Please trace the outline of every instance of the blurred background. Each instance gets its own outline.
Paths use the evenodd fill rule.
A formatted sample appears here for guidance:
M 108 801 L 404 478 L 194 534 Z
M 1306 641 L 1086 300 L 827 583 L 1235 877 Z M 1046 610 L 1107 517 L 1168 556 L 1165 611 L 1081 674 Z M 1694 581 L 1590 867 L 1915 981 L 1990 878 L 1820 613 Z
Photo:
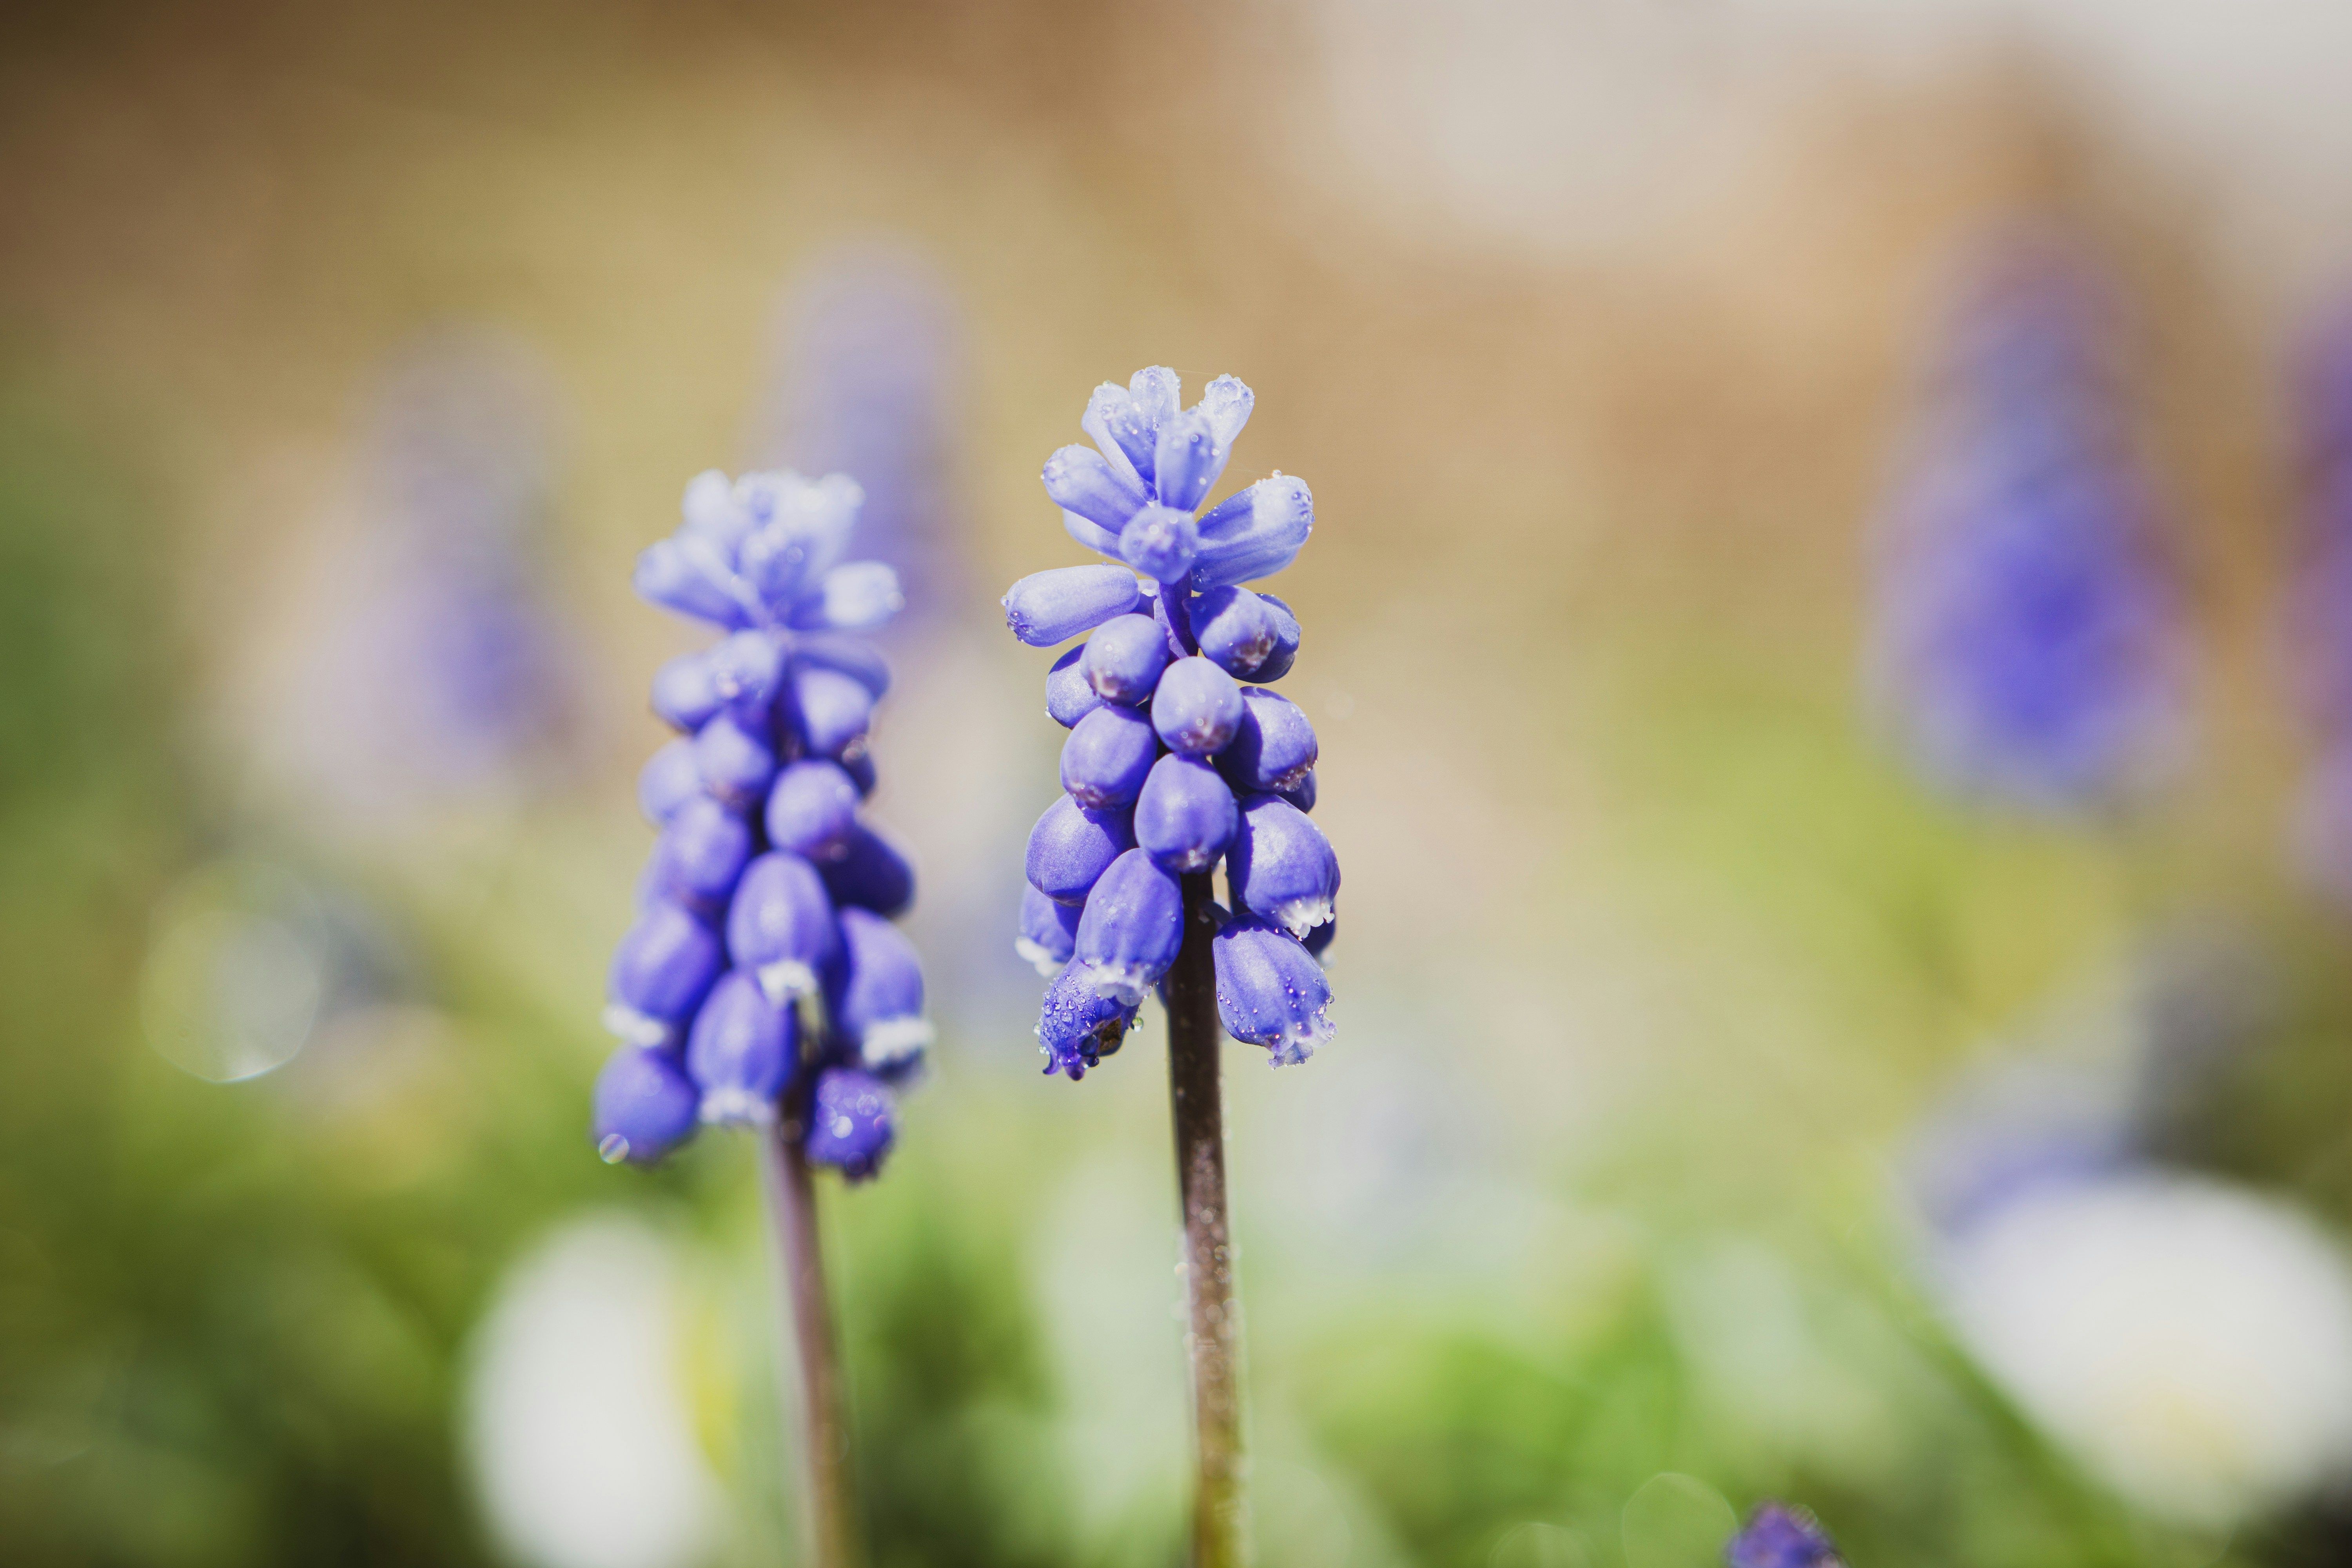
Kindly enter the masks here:
M 654 1175 L 599 1164 L 584 1133 L 605 963 L 651 836 L 634 808 L 651 671 L 702 636 L 630 596 L 628 569 L 703 468 L 847 468 L 870 496 L 862 536 L 909 584 L 877 744 L 879 817 L 913 850 L 939 1043 L 884 1181 L 825 1195 L 877 1563 L 1171 1565 L 1181 1559 L 1182 1373 L 1159 1029 L 1079 1087 L 1037 1077 L 1034 974 L 1012 952 L 1024 836 L 1055 788 L 1042 658 L 1005 636 L 994 601 L 1015 575 L 1079 561 L 1036 481 L 1097 384 L 1157 363 L 1257 389 L 1233 483 L 1280 468 L 1314 486 L 1320 526 L 1279 591 L 1307 628 L 1287 692 L 1319 727 L 1322 822 L 1347 867 L 1334 1045 L 1279 1075 L 1228 1047 L 1261 1555 L 1267 1563 L 1668 1568 L 1704 1563 L 1759 1497 L 1806 1502 L 1863 1564 L 2322 1564 L 2352 1549 L 2352 12 L 2083 0 L 1226 0 L 1199 6 L 420 4 L 373 10 L 232 2 L 13 7 L 0 71 L 0 1555 L 17 1564 L 516 1563 L 530 1568 L 695 1568 L 790 1560 L 793 1508 L 772 1413 L 775 1331 L 748 1144 L 712 1137 Z

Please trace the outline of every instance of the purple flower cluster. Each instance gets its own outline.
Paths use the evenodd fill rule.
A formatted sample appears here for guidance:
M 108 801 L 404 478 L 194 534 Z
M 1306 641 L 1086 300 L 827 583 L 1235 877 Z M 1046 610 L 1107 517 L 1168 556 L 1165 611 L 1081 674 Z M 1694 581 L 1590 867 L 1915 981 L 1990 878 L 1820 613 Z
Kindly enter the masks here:
M 1883 695 L 1926 772 L 1957 791 L 2032 809 L 2064 811 L 2106 805 L 2148 779 L 2174 752 L 2183 723 L 2184 638 L 2179 598 L 2156 549 L 2154 503 L 2133 456 L 2126 425 L 2114 305 L 2087 264 L 2061 240 L 2038 235 L 2000 247 L 1959 303 L 1914 456 L 1895 500 L 1880 575 L 1876 641 Z
M 2352 904 L 2352 307 L 2325 322 L 2307 342 L 2292 391 L 2297 424 L 2301 510 L 2296 564 L 2286 626 L 2288 665 L 2307 721 L 2318 744 L 2318 759 L 2303 790 L 2298 824 L 2298 858 L 2312 880 L 2338 899 Z
M 1759 1506 L 1745 1527 L 1727 1545 L 1724 1557 L 1727 1568 L 1843 1568 L 1843 1562 L 1830 1538 L 1809 1512 L 1769 1501 Z
M 860 637 L 898 609 L 897 580 L 887 565 L 841 560 L 863 500 L 857 485 L 840 474 L 812 481 L 792 472 L 751 473 L 733 481 L 713 470 L 688 484 L 680 530 L 640 555 L 635 586 L 648 602 L 718 625 L 729 634 L 713 646 L 672 660 L 655 676 L 652 707 L 681 734 L 654 755 L 639 778 L 640 805 L 661 833 L 638 889 L 639 916 L 613 957 L 606 1023 L 623 1040 L 596 1088 L 595 1136 L 607 1161 L 654 1162 L 691 1137 L 699 1122 L 770 1124 L 789 1095 L 806 1094 L 805 1153 L 857 1179 L 873 1174 L 894 1138 L 889 1086 L 913 1069 L 930 1037 L 918 954 L 890 921 L 912 902 L 913 875 L 904 857 L 859 816 L 876 778 L 866 743 L 874 706 L 888 685 L 885 664 Z
M 1239 585 L 1282 571 L 1307 540 L 1314 516 L 1307 485 L 1278 471 L 1202 511 L 1254 406 L 1251 389 L 1229 374 L 1209 383 L 1199 404 L 1183 409 L 1176 374 L 1158 366 L 1096 390 L 1080 425 L 1096 444 L 1064 447 L 1045 464 L 1042 479 L 1073 538 L 1113 563 L 1042 572 L 1018 581 L 1003 600 L 1010 627 L 1024 644 L 1046 648 L 1090 633 L 1055 662 L 1045 682 L 1047 713 L 1070 731 L 1060 760 L 1063 792 L 1031 832 L 1017 950 L 1051 978 L 1037 1031 L 1048 1067 L 1075 1079 L 1119 1047 L 1146 994 L 1162 983 L 1183 944 L 1186 879 L 1225 868 L 1231 907 L 1212 906 L 1217 1005 L 1227 1033 L 1268 1049 L 1275 1065 L 1302 1061 L 1332 1033 L 1320 954 L 1330 941 L 1340 871 L 1329 843 L 1312 821 L 1318 742 L 1303 711 L 1267 687 L 1289 670 L 1299 645 L 1299 623 L 1283 600 Z

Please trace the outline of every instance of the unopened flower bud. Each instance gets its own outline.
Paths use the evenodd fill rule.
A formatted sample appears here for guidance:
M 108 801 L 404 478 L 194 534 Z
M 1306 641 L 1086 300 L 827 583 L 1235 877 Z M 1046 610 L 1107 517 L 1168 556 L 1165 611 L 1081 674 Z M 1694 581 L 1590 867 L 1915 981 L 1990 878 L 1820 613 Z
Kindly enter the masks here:
M 1317 781 L 1315 769 L 1310 769 L 1294 788 L 1275 793 L 1303 813 L 1312 813 L 1317 798 Z
M 1233 1038 L 1268 1048 L 1275 1067 L 1304 1062 L 1334 1032 L 1328 1015 L 1331 994 L 1320 965 L 1289 932 L 1255 919 L 1239 919 L 1226 925 L 1212 939 L 1216 974 L 1215 992 L 1221 1020 Z
M 1162 505 L 1150 505 L 1139 510 L 1119 532 L 1117 556 L 1137 570 L 1157 580 L 1182 584 L 1187 578 L 1199 545 L 1199 527 L 1191 511 Z
M 1224 471 L 1229 457 L 1229 446 L 1219 438 L 1215 421 L 1205 409 L 1197 408 L 1176 415 L 1160 425 L 1156 441 L 1154 485 L 1161 506 L 1189 514 L 1195 510 Z M 1152 574 L 1164 579 L 1181 581 L 1181 577 Z
M 1843 1568 L 1833 1542 L 1809 1513 L 1769 1501 L 1759 1506 L 1744 1528 L 1725 1548 L 1724 1559 L 1727 1568 Z
M 873 698 L 866 686 L 855 679 L 832 668 L 801 665 L 793 669 L 788 684 L 791 724 L 807 755 L 835 758 L 866 735 L 871 722 Z
M 716 933 L 688 911 L 668 902 L 656 902 L 645 910 L 616 947 L 610 965 L 606 1024 L 627 1043 L 646 1047 L 676 1042 L 677 1027 L 693 1016 L 722 970 L 726 959 Z
M 1192 574 L 1192 584 L 1197 591 L 1272 575 L 1288 565 L 1310 535 L 1313 521 L 1312 498 L 1304 481 L 1277 473 L 1230 497 L 1199 520 L 1200 542 Z
M 1216 758 L 1218 768 L 1239 794 L 1284 792 L 1299 788 L 1312 770 L 1318 754 L 1318 738 L 1301 709 L 1286 698 L 1258 686 L 1244 689 L 1244 717 L 1233 741 Z
M 624 1045 L 614 1052 L 601 1071 L 594 1089 L 593 1131 L 599 1155 L 609 1163 L 650 1164 L 691 1139 L 698 1128 L 700 1093 L 669 1051 Z
M 657 841 L 647 872 L 648 884 L 661 894 L 714 913 L 723 907 L 751 852 L 751 835 L 745 821 L 707 794 L 683 803 L 673 815 Z
M 1107 564 L 1062 568 L 1035 574 L 1016 582 L 1002 601 L 1012 630 L 1021 641 L 1034 647 L 1052 647 L 1117 616 L 1137 609 L 1142 599 L 1132 572 L 1123 566 Z
M 918 954 L 909 941 L 888 921 L 862 909 L 847 908 L 839 915 L 845 956 L 843 985 L 831 1011 L 835 1027 L 857 1047 L 861 1063 L 870 1068 L 887 1071 L 906 1065 L 932 1041 L 934 1030 L 924 1016 L 924 983 Z
M 1133 802 L 1161 752 L 1150 721 L 1136 709 L 1106 705 L 1082 718 L 1066 741 L 1061 758 L 1061 782 L 1066 794 L 1083 807 L 1100 809 L 1125 807 Z
M 1108 702 L 1134 707 L 1149 701 L 1171 658 L 1166 634 L 1160 623 L 1150 615 L 1132 613 L 1114 617 L 1098 627 L 1082 647 L 1079 668 L 1093 690 Z
M 1135 846 L 1131 814 L 1124 809 L 1089 810 L 1065 794 L 1048 807 L 1032 829 L 1026 851 L 1025 870 L 1030 884 L 1050 898 L 1064 903 L 1082 903 L 1090 889 L 1118 856 Z
M 738 592 L 730 565 L 708 541 L 688 535 L 662 540 L 639 553 L 632 580 L 638 596 L 662 607 L 731 628 L 743 626 L 751 619 L 746 601 L 748 590 Z
M 819 872 L 836 904 L 866 909 L 888 920 L 903 912 L 913 901 L 915 888 L 914 871 L 904 855 L 874 829 L 862 824 L 850 832 L 840 858 L 823 863 Z
M 1234 738 L 1243 717 L 1242 691 L 1233 677 L 1206 658 L 1195 656 L 1173 661 L 1162 675 L 1151 700 L 1151 718 L 1157 732 L 1171 750 L 1191 757 L 1206 757 L 1223 750 Z
M 1083 445 L 1073 445 L 1057 450 L 1045 463 L 1041 476 L 1047 493 L 1058 508 L 1076 513 L 1115 536 L 1149 498 L 1131 475 L 1120 472 L 1097 450 Z
M 728 951 L 737 967 L 752 973 L 769 999 L 780 1005 L 795 997 L 817 994 L 824 976 L 837 965 L 842 946 L 833 905 L 816 868 L 800 856 L 781 849 L 759 857 L 746 869 L 729 911 L 726 929 Z
M 1056 659 L 1046 680 L 1046 709 L 1049 716 L 1066 729 L 1073 727 L 1088 713 L 1103 704 L 1103 700 L 1089 682 L 1084 670 L 1083 658 L 1087 643 L 1073 647 Z
M 730 712 L 723 712 L 707 722 L 691 741 L 701 782 L 709 795 L 734 811 L 742 811 L 756 804 L 775 776 L 778 762 L 764 724 L 748 725 Z
M 1138 798 L 1132 825 L 1136 841 L 1160 868 L 1178 873 L 1208 869 L 1234 844 L 1240 816 L 1232 792 L 1213 766 L 1196 758 L 1171 755 L 1161 757 L 1152 769 Z
M 691 733 L 726 707 L 727 700 L 720 691 L 712 668 L 709 649 L 678 656 L 664 663 L 656 671 L 650 689 L 650 703 L 655 713 L 676 729 Z
M 685 1068 L 701 1092 L 700 1117 L 706 1122 L 736 1125 L 772 1121 L 777 1099 L 790 1084 L 798 1065 L 798 1027 L 794 1010 L 773 1004 L 752 976 L 739 969 L 722 976 L 696 1016 L 685 1054 Z
M 1191 623 L 1202 654 L 1239 679 L 1253 679 L 1276 649 L 1280 616 L 1274 607 L 1257 595 L 1230 584 L 1203 592 L 1191 608 Z
M 691 741 L 681 736 L 657 750 L 640 771 L 636 795 L 642 814 L 657 827 L 666 824 L 686 802 L 703 793 L 702 778 Z
M 891 684 L 887 666 L 869 643 L 861 637 L 821 633 L 803 634 L 793 640 L 792 662 L 798 667 L 828 668 L 858 681 L 877 702 L 886 695 Z
M 1249 911 L 1301 937 L 1330 917 L 1341 879 L 1337 859 L 1328 839 L 1305 814 L 1275 795 L 1258 794 L 1242 801 L 1240 829 L 1230 853 L 1228 874 L 1236 900 Z
M 764 819 L 771 844 L 813 861 L 827 861 L 841 858 L 857 824 L 856 810 L 861 794 L 853 777 L 837 763 L 824 759 L 807 759 L 788 764 L 776 777 L 767 799 Z
M 1183 939 L 1183 896 L 1178 879 L 1154 863 L 1146 851 L 1137 847 L 1119 856 L 1088 894 L 1075 938 L 1074 953 L 1097 991 L 1129 1005 L 1139 1005 L 1173 964 Z

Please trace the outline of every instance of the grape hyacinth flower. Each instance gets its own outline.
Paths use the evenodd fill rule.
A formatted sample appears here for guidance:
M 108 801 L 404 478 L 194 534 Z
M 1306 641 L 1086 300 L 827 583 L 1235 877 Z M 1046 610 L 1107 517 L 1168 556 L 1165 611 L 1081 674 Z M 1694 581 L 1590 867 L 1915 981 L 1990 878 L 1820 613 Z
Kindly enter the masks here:
M 728 635 L 665 666 L 653 682 L 654 710 L 682 733 L 652 757 L 639 778 L 639 804 L 660 834 L 638 889 L 638 915 L 613 958 L 606 1022 L 622 1041 L 596 1086 L 594 1135 L 607 1162 L 657 1162 L 708 1124 L 749 1127 L 758 1137 L 787 1265 L 803 1383 L 815 1561 L 847 1562 L 851 1539 L 837 1373 L 815 1233 L 810 1165 L 832 1166 L 853 1184 L 876 1174 L 894 1142 L 893 1089 L 915 1070 L 930 1038 L 919 959 L 892 921 L 913 900 L 913 878 L 904 856 L 861 816 L 874 781 L 866 738 L 888 671 L 858 634 L 882 625 L 900 605 L 895 574 L 881 563 L 843 560 L 862 500 L 857 485 L 839 473 L 813 481 L 788 471 L 727 477 L 712 470 L 687 486 L 683 526 L 638 558 L 635 585 L 649 602 L 713 624 Z
M 1885 531 L 1874 638 L 1877 696 L 1925 773 L 1957 793 L 2042 813 L 2080 813 L 2115 805 L 2159 777 L 2183 741 L 2185 639 L 2178 593 L 2159 552 L 2155 500 L 2129 441 L 2115 305 L 2086 261 L 2055 237 L 2041 235 L 2000 247 L 1961 298 Z
M 1775 1502 L 1764 1502 L 1757 1508 L 1743 1529 L 1726 1545 L 1724 1559 L 1727 1568 L 1843 1568 L 1843 1561 L 1828 1535 L 1809 1511 Z
M 2294 847 L 2301 868 L 2315 885 L 2340 902 L 2352 907 L 2352 306 L 2346 306 L 2316 331 L 2306 344 L 2292 388 L 2301 483 L 2296 565 L 2284 628 L 2286 664 L 2318 753 L 2298 803 Z
M 1079 425 L 1094 444 L 1065 447 L 1045 463 L 1042 479 L 1071 537 L 1106 561 L 1039 572 L 1014 584 L 1003 601 L 1009 627 L 1024 644 L 1047 649 L 1085 635 L 1046 674 L 1046 712 L 1066 729 L 1059 796 L 1040 817 L 1029 838 L 1016 951 L 1050 980 L 1036 1030 L 1047 1072 L 1078 1079 L 1120 1048 L 1148 993 L 1159 994 L 1169 1020 L 1171 1097 L 1186 1249 L 1197 1468 L 1192 1562 L 1217 1566 L 1243 1559 L 1238 1340 L 1224 1187 L 1218 1052 L 1220 1030 L 1265 1049 L 1274 1066 L 1303 1062 L 1331 1036 L 1330 991 L 1319 959 L 1331 936 L 1340 872 L 1330 845 L 1311 818 L 1318 749 L 1312 725 L 1297 705 L 1265 688 L 1291 669 L 1301 640 L 1298 621 L 1284 601 L 1244 586 L 1287 567 L 1313 528 L 1312 497 L 1304 482 L 1276 472 L 1204 509 L 1255 404 L 1251 389 L 1231 375 L 1217 377 L 1187 409 L 1175 372 L 1157 366 L 1097 389 Z M 1223 864 L 1228 899 L 1216 901 L 1214 874 Z

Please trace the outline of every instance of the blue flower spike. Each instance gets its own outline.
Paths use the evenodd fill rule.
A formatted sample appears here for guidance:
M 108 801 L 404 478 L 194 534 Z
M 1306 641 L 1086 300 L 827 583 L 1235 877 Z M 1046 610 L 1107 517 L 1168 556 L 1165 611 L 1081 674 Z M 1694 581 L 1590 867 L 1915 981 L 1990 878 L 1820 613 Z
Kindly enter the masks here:
M 1313 497 L 1305 482 L 1278 472 L 1214 499 L 1255 401 L 1241 380 L 1221 375 L 1187 408 L 1176 373 L 1158 366 L 1097 388 L 1079 422 L 1092 444 L 1064 447 L 1046 460 L 1040 478 L 1069 535 L 1105 563 L 1043 570 L 1015 583 L 1003 600 L 1009 627 L 1022 643 L 1046 649 L 1087 636 L 1058 657 L 1046 679 L 1046 711 L 1070 732 L 1061 757 L 1062 795 L 1032 830 L 1015 952 L 1050 980 L 1037 1031 L 1049 1072 L 1078 1079 L 1118 1048 L 1145 994 L 1165 983 L 1183 944 L 1186 878 L 1226 868 L 1234 912 L 1213 942 L 1219 1012 L 1234 1037 L 1264 1047 L 1276 1065 L 1305 1060 L 1329 1035 L 1329 989 L 1318 956 L 1329 945 L 1340 872 L 1328 839 L 1305 814 L 1315 805 L 1319 742 L 1305 712 L 1265 686 L 1290 671 L 1300 645 L 1300 625 L 1287 603 L 1252 586 L 1290 564 L 1313 531 Z
M 1726 1546 L 1724 1559 L 1727 1568 L 1845 1568 L 1833 1542 L 1809 1511 L 1774 1502 L 1760 1503 L 1743 1528 Z
M 679 530 L 639 556 L 636 588 L 649 602 L 712 625 L 726 634 L 712 646 L 666 663 L 654 679 L 653 709 L 683 735 L 656 752 L 639 776 L 639 806 L 661 832 L 639 889 L 640 916 L 614 955 L 606 1023 L 623 1042 L 597 1083 L 593 1128 L 599 1152 L 612 1163 L 653 1163 L 689 1141 L 700 1124 L 751 1126 L 800 1141 L 804 1156 L 859 1182 L 877 1173 L 895 1137 L 890 1085 L 911 1070 L 930 1036 L 919 955 L 891 921 L 914 898 L 912 868 L 862 816 L 876 778 L 867 742 L 888 668 L 863 637 L 900 608 L 899 586 L 888 565 L 846 558 L 864 495 L 846 476 L 708 472 L 687 486 Z M 1045 597 L 1052 615 L 1073 616 L 1068 589 Z M 1141 602 L 1129 575 L 1115 614 Z M 1118 598 L 1096 582 L 1087 606 Z

